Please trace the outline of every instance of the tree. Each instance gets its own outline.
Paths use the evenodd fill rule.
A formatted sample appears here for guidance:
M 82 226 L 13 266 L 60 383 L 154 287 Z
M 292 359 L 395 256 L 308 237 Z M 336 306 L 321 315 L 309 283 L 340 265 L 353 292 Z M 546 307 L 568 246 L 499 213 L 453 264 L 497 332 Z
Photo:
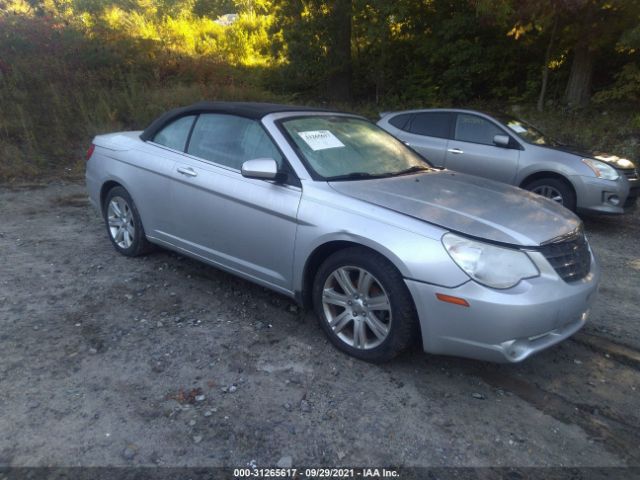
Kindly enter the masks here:
M 326 98 L 336 101 L 349 101 L 351 97 L 351 78 L 352 74 L 351 47 L 352 0 L 309 0 L 303 1 L 273 0 L 275 21 L 272 33 L 274 40 L 273 48 L 275 57 L 283 57 L 285 60 L 280 79 L 285 88 L 300 92 L 320 94 Z
M 506 16 L 511 18 L 513 25 L 508 33 L 516 40 L 523 38 L 534 44 L 546 43 L 542 65 L 537 106 L 541 111 L 547 94 L 551 65 L 567 74 L 563 98 L 565 103 L 573 107 L 583 106 L 588 102 L 591 96 L 595 64 L 602 56 L 615 54 L 615 45 L 621 34 L 637 24 L 640 11 L 640 3 L 623 0 L 501 0 L 496 4 L 490 0 L 476 0 L 481 10 L 499 13 L 498 18 Z M 605 75 L 610 82 L 613 75 Z
M 329 67 L 327 91 L 330 99 L 337 101 L 346 102 L 351 100 L 352 79 L 351 46 L 352 3 L 351 0 L 333 0 L 330 6 L 330 15 L 328 32 L 329 58 Z
M 590 101 L 594 66 L 597 56 L 605 52 L 613 53 L 616 42 L 625 31 L 636 27 L 640 13 L 640 2 L 623 0 L 611 0 L 606 2 L 599 0 L 574 0 L 569 9 L 572 19 L 565 29 L 564 35 L 571 51 L 571 68 L 563 100 L 571 107 L 585 106 Z

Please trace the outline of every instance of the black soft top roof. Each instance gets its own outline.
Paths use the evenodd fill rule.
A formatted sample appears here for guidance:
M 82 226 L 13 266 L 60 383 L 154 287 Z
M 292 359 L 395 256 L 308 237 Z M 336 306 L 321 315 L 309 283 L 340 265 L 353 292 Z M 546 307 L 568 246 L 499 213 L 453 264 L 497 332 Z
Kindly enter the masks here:
M 271 113 L 286 112 L 317 111 L 329 112 L 330 110 L 321 109 L 310 107 L 266 103 L 250 102 L 215 102 L 203 101 L 184 107 L 176 108 L 164 113 L 150 124 L 139 137 L 145 141 L 154 137 L 157 132 L 170 122 L 181 117 L 194 114 L 205 113 L 213 113 L 230 114 L 257 120 Z

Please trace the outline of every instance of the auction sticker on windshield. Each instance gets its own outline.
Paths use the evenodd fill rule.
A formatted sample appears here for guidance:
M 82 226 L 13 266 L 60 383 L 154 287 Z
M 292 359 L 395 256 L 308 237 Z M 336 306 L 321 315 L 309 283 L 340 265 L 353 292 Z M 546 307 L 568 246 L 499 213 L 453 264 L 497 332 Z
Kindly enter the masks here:
M 317 130 L 311 131 L 298 132 L 298 134 L 307 144 L 311 149 L 315 151 L 333 148 L 340 148 L 345 146 L 333 133 L 328 130 Z
M 509 122 L 507 125 L 509 128 L 517 133 L 524 133 L 528 130 L 516 122 Z

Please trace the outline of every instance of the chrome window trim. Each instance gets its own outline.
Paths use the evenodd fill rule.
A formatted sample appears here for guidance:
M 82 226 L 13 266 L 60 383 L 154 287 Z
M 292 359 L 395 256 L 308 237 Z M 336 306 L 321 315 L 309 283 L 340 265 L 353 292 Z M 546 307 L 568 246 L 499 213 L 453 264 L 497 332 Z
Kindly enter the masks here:
M 268 183 L 277 186 L 286 187 L 295 191 L 301 191 L 301 187 L 290 183 L 280 182 L 276 182 L 272 180 L 264 180 L 252 179 L 242 176 L 241 170 L 226 166 L 182 151 L 178 151 L 152 141 L 153 140 L 149 140 L 144 143 L 146 143 L 159 148 L 182 156 L 183 157 L 201 162 L 206 165 L 224 170 L 224 171 L 237 174 L 241 178 L 248 181 L 255 182 Z

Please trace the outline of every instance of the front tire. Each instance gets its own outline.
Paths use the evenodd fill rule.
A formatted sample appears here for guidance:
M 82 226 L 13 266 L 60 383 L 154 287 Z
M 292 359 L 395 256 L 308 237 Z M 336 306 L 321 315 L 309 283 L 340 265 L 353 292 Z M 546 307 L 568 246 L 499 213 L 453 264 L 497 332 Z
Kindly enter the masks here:
M 357 358 L 367 361 L 377 363 L 388 361 L 407 349 L 418 337 L 417 317 L 412 298 L 400 273 L 386 258 L 365 248 L 355 247 L 338 251 L 325 260 L 316 274 L 312 292 L 314 308 L 322 329 L 337 348 Z
M 145 254 L 152 250 L 152 246 L 147 240 L 138 211 L 133 200 L 127 191 L 123 187 L 119 186 L 113 188 L 108 192 L 104 202 L 103 211 L 105 224 L 108 235 L 115 249 L 120 253 L 124 255 L 133 257 Z
M 532 192 L 550 199 L 559 203 L 568 209 L 575 212 L 576 210 L 576 197 L 574 191 L 566 182 L 556 178 L 549 177 L 536 180 L 525 185 L 523 188 Z

